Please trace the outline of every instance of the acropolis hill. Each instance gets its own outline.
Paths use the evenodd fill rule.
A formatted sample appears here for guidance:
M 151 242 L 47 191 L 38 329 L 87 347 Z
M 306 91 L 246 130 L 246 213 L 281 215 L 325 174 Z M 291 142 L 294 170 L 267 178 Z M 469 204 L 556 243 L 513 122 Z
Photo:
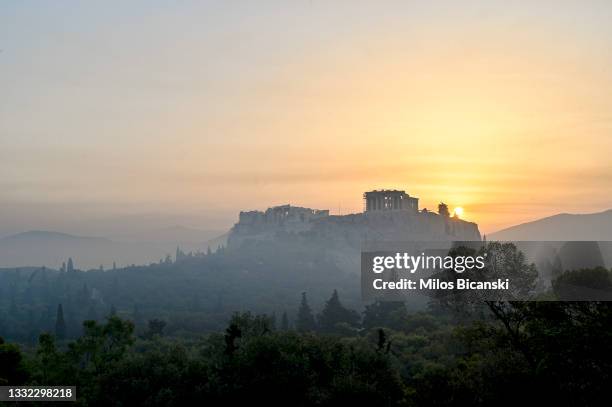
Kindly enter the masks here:
M 364 193 L 363 197 L 365 209 L 362 213 L 334 216 L 329 214 L 329 210 L 321 210 L 285 205 L 270 208 L 265 211 L 256 211 L 240 212 L 239 220 L 230 231 L 227 245 L 236 247 L 247 241 L 273 240 L 293 235 L 337 242 L 343 241 L 350 246 L 357 247 L 365 241 L 477 241 L 481 239 L 477 224 L 450 216 L 447 205 L 440 203 L 437 213 L 424 209 L 420 210 L 418 206 L 418 198 L 410 196 L 403 190 L 377 190 Z

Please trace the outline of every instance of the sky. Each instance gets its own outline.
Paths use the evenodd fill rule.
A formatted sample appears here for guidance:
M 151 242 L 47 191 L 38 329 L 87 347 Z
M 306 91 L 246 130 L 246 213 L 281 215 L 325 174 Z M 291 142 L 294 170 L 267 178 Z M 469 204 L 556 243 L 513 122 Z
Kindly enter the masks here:
M 237 212 L 287 203 L 345 214 L 363 210 L 362 192 L 373 189 L 398 188 L 420 198 L 420 206 L 435 209 L 440 201 L 465 208 L 464 218 L 478 223 L 482 232 L 489 233 L 505 227 L 557 213 L 588 213 L 612 208 L 612 3 L 606 1 L 301 1 L 17 1 L 0 3 L 0 235 L 38 228 L 96 235 L 124 232 L 131 228 L 177 224 L 207 229 L 225 229 L 237 220 Z

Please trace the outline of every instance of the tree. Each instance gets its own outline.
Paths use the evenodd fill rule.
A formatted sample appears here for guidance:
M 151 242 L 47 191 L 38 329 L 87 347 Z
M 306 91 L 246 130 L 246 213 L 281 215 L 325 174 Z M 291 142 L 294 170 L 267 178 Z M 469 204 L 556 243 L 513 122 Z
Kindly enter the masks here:
M 0 337 L 0 385 L 19 385 L 24 383 L 27 378 L 27 372 L 23 364 L 23 358 L 20 349 L 16 345 L 4 343 L 4 338 Z
M 185 258 L 186 257 L 185 253 L 181 250 L 179 246 L 177 246 L 176 251 L 175 258 L 175 262 L 177 262 Z
M 289 330 L 289 323 L 288 319 L 287 314 L 286 312 L 283 312 L 281 320 L 281 330 L 285 331 Z
M 111 368 L 115 362 L 120 360 L 133 342 L 133 335 L 134 325 L 129 321 L 125 321 L 116 316 L 112 316 L 107 319 L 107 324 L 101 325 L 94 321 L 85 321 L 83 324 L 85 334 L 69 345 L 69 354 L 74 363 L 80 366 L 82 370 L 92 372 L 98 374 Z
M 491 309 L 491 302 L 510 301 L 525 301 L 534 297 L 538 272 L 534 263 L 528 264 L 525 255 L 512 243 L 491 242 L 477 250 L 471 247 L 465 246 L 454 247 L 448 252 L 448 256 L 455 258 L 480 256 L 485 257 L 484 268 L 467 269 L 461 273 L 456 272 L 451 266 L 434 275 L 440 280 L 452 283 L 457 287 L 457 279 L 467 279 L 473 281 L 484 281 L 509 280 L 511 284 L 507 290 L 431 290 L 430 294 L 433 299 L 430 305 L 434 307 L 440 307 L 454 312 L 456 317 L 471 318 L 485 311 L 485 305 Z
M 78 294 L 77 300 L 79 304 L 79 306 L 84 308 L 88 305 L 90 298 L 90 292 L 87 286 L 87 284 L 83 284 L 81 291 Z
M 247 338 L 265 335 L 270 333 L 275 329 L 273 318 L 265 314 L 257 314 L 255 315 L 248 311 L 243 313 L 238 312 L 234 313 L 231 318 L 229 323 L 238 327 L 242 331 L 242 336 Z
M 55 328 L 55 335 L 58 340 L 64 340 L 66 337 L 66 325 L 64 317 L 63 308 L 62 304 L 59 304 L 57 310 Z
M 164 329 L 166 326 L 166 322 L 162 320 L 157 319 L 153 319 L 148 321 L 148 329 L 145 335 L 145 337 L 150 338 L 152 338 L 156 336 L 163 336 L 164 334 Z
M 406 308 L 403 302 L 393 301 L 379 301 L 366 305 L 364 313 L 363 324 L 364 328 L 370 329 L 377 327 L 386 327 L 398 330 L 403 329 L 408 315 Z
M 391 343 L 388 339 L 384 329 L 380 328 L 377 331 L 378 336 L 377 345 L 377 351 L 380 352 L 389 353 L 390 349 Z
M 612 306 L 610 302 L 564 301 L 503 302 L 488 302 L 488 304 L 498 323 L 490 325 L 482 337 L 489 336 L 495 346 L 499 346 L 498 353 L 516 351 L 520 353 L 527 365 L 527 377 L 531 380 L 537 380 L 537 387 L 545 395 L 547 404 L 572 405 L 600 405 L 597 398 L 606 391 L 612 378 L 612 344 L 610 340 L 610 324 L 612 324 Z
M 317 320 L 318 320 L 320 330 L 327 333 L 344 333 L 347 327 L 357 327 L 360 319 L 358 313 L 352 310 L 347 309 L 341 304 L 337 290 L 334 290 L 331 298 L 327 301 L 323 310 L 318 316 Z
M 69 272 L 73 272 L 74 270 L 74 264 L 72 258 L 69 258 L 68 261 L 66 271 Z
M 65 381 L 66 373 L 69 368 L 66 363 L 65 355 L 57 349 L 54 337 L 48 333 L 44 333 L 39 336 L 35 362 L 37 368 L 35 372 L 37 382 L 41 383 L 54 384 L 59 384 Z
M 87 313 L 87 320 L 97 320 L 98 318 L 96 310 L 95 303 L 92 302 L 89 307 Z
M 559 277 L 563 272 L 563 268 L 562 264 L 561 259 L 558 253 L 555 252 L 554 259 L 552 266 L 551 275 L 553 279 Z
M 316 328 L 316 323 L 311 309 L 308 303 L 307 299 L 306 292 L 303 292 L 300 306 L 297 315 L 296 325 L 296 329 L 301 332 L 305 332 L 314 331 Z
M 136 327 L 140 326 L 140 325 L 142 321 L 142 314 L 138 305 L 139 304 L 134 304 L 133 308 L 132 317 L 133 322 L 135 326 Z
M 225 349 L 224 353 L 227 355 L 232 356 L 237 349 L 238 349 L 238 345 L 236 345 L 235 340 L 242 337 L 242 332 L 238 326 L 235 323 L 231 323 L 229 327 L 226 329 L 226 333 L 224 336 L 225 345 Z
M 568 301 L 612 301 L 612 272 L 602 267 L 597 267 L 590 269 L 584 269 L 568 271 L 562 274 L 552 281 L 553 292 L 559 300 Z
M 276 314 L 274 311 L 271 316 L 267 319 L 269 319 L 269 327 L 271 331 L 273 331 L 277 330 L 277 321 Z M 267 318 L 267 315 L 266 316 Z

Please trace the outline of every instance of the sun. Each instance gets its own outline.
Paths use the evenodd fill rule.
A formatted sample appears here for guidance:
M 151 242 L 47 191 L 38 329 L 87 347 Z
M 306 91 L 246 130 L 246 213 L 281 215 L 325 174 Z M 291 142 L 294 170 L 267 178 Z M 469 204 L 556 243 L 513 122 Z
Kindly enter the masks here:
M 463 208 L 459 206 L 454 209 L 454 215 L 458 217 L 463 217 L 464 211 L 464 209 Z

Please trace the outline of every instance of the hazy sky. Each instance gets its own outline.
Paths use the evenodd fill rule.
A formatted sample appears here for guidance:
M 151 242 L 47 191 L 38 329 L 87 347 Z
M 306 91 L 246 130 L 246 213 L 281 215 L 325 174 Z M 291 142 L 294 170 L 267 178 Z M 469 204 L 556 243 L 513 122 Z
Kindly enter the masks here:
M 77 233 L 101 234 L 149 221 L 185 223 L 198 227 L 217 228 L 232 225 L 240 209 L 258 209 L 285 203 L 349 212 L 362 210 L 361 192 L 382 187 L 401 188 L 421 199 L 421 207 L 434 208 L 440 200 L 465 208 L 465 218 L 478 222 L 484 232 L 560 212 L 591 212 L 612 208 L 612 2 L 606 1 L 368 1 L 69 1 L 14 1 L 0 3 L 0 234 L 30 229 L 56 229 Z

